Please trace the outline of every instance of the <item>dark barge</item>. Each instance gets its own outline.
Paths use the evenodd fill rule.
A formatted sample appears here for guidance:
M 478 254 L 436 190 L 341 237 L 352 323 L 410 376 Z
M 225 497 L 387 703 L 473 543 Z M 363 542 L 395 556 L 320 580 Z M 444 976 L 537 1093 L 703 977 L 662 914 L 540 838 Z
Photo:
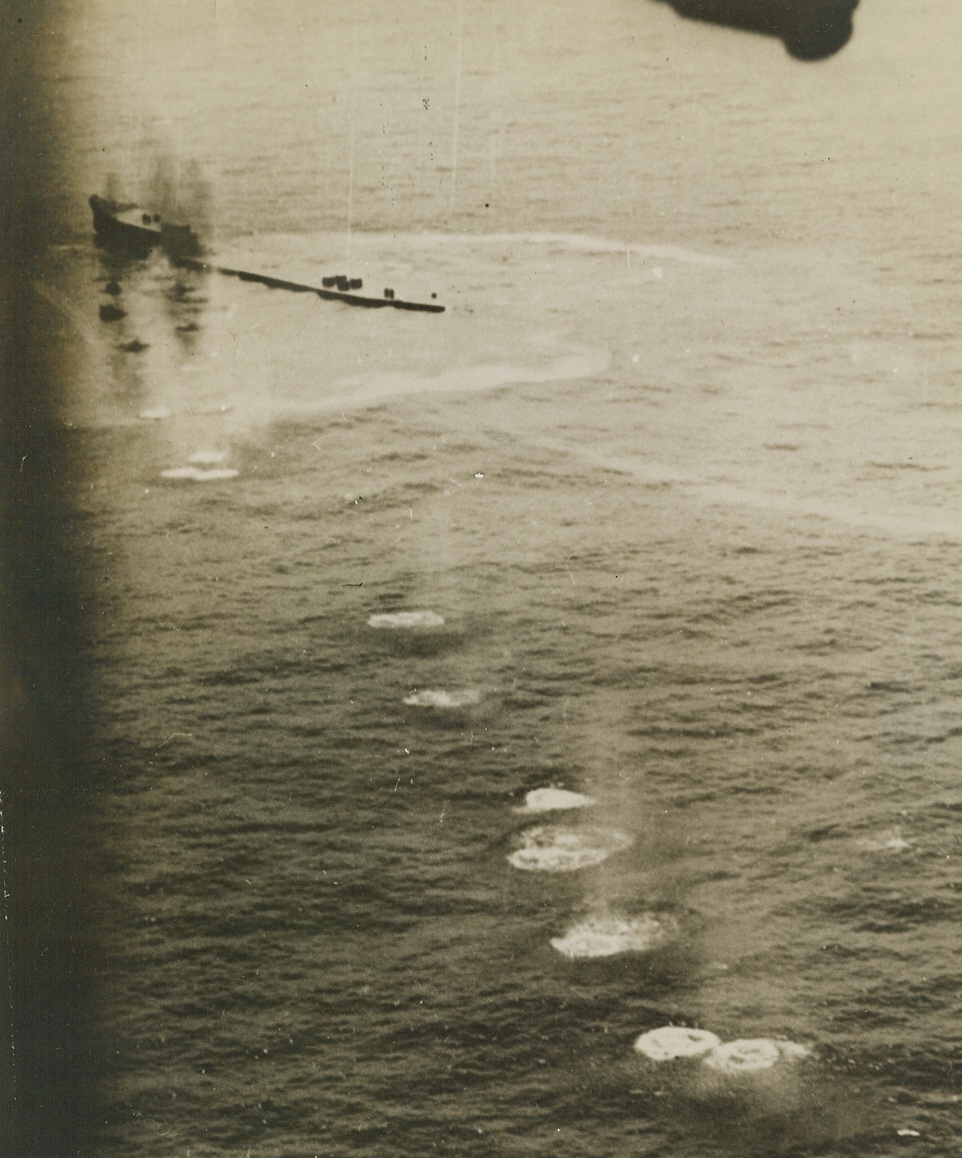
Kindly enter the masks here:
M 134 257 L 144 257 L 154 248 L 161 247 L 171 258 L 196 257 L 202 252 L 199 239 L 187 224 L 174 224 L 164 221 L 159 214 L 149 212 L 133 203 L 109 200 L 94 194 L 89 199 L 97 241 L 106 248 Z
M 95 194 L 89 198 L 98 243 L 109 249 L 136 257 L 145 257 L 153 248 L 160 248 L 175 265 L 203 272 L 212 272 L 296 293 L 312 293 L 323 299 L 363 308 L 392 308 L 401 310 L 434 313 L 445 312 L 445 307 L 437 303 L 433 293 L 431 302 L 410 301 L 396 297 L 393 289 L 385 288 L 382 298 L 358 293 L 363 287 L 362 279 L 338 275 L 322 278 L 322 287 L 313 286 L 254 272 L 211 264 L 204 259 L 198 238 L 188 225 L 172 225 L 162 220 L 160 215 L 151 213 L 132 203 L 122 203 L 101 198 Z

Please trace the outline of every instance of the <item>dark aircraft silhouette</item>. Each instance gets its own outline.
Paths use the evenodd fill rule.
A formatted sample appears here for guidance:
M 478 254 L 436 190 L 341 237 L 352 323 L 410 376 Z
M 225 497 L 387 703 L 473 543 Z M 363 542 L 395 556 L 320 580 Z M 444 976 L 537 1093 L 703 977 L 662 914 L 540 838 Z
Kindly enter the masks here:
M 682 17 L 777 37 L 782 40 L 788 53 L 796 59 L 807 61 L 821 60 L 839 51 L 849 40 L 853 31 L 852 15 L 860 0 L 653 0 L 668 4 Z

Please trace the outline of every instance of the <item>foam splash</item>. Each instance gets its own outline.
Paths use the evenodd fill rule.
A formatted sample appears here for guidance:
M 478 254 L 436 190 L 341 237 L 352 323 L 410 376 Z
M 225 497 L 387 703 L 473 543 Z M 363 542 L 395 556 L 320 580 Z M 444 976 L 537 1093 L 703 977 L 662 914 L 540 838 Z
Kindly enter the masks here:
M 595 827 L 575 828 L 548 825 L 531 828 L 522 834 L 522 846 L 508 856 L 509 863 L 520 870 L 540 872 L 571 872 L 601 864 L 613 854 L 629 848 L 634 842 L 633 837 L 620 830 Z
M 592 917 L 569 928 L 563 937 L 552 938 L 550 942 L 553 948 L 570 959 L 609 957 L 619 954 L 649 952 L 666 944 L 677 934 L 677 925 L 673 919 L 648 913 L 638 917 L 626 918 L 608 915 Z
M 666 1026 L 649 1031 L 638 1038 L 634 1044 L 635 1050 L 656 1061 L 698 1057 L 704 1065 L 717 1072 L 736 1075 L 759 1072 L 772 1069 L 781 1062 L 794 1062 L 811 1056 L 813 1051 L 808 1047 L 788 1040 L 766 1038 L 740 1039 L 725 1043 L 711 1031 L 675 1026 Z
M 530 791 L 526 794 L 524 806 L 513 810 L 518 813 L 536 813 L 574 809 L 589 807 L 596 804 L 595 799 L 589 796 L 567 790 L 555 788 L 541 788 Z
M 172 417 L 173 411 L 167 407 L 160 406 L 143 409 L 139 412 L 138 417 L 144 420 L 163 420 Z
M 898 852 L 905 851 L 913 847 L 912 842 L 903 837 L 898 829 L 894 829 L 881 833 L 876 837 L 863 839 L 858 842 L 861 847 L 868 851 L 881 852 L 885 851 Z
M 202 469 L 195 466 L 188 466 L 167 469 L 161 472 L 161 477 L 170 480 L 182 480 L 202 482 L 235 478 L 239 475 L 239 471 L 231 468 Z
M 432 611 L 422 610 L 372 614 L 367 621 L 368 625 L 374 628 L 405 629 L 430 628 L 442 626 L 445 621 L 442 616 Z
M 195 471 L 194 478 L 195 481 L 210 481 L 235 478 L 239 475 L 239 470 L 231 468 L 219 468 L 205 470 L 199 469 Z
M 424 689 L 416 691 L 405 697 L 403 701 L 405 705 L 441 709 L 455 709 L 466 706 L 477 704 L 481 698 L 480 691 L 469 689 L 449 692 L 441 690 Z
M 720 1045 L 704 1058 L 704 1064 L 717 1071 L 732 1074 L 750 1073 L 771 1069 L 781 1061 L 793 1061 L 810 1056 L 811 1052 L 808 1048 L 797 1043 L 765 1038 L 752 1039 L 740 1039 Z
M 635 1040 L 634 1049 L 655 1061 L 664 1061 L 682 1058 L 702 1057 L 721 1046 L 721 1039 L 711 1031 L 678 1026 L 665 1026 L 647 1032 Z

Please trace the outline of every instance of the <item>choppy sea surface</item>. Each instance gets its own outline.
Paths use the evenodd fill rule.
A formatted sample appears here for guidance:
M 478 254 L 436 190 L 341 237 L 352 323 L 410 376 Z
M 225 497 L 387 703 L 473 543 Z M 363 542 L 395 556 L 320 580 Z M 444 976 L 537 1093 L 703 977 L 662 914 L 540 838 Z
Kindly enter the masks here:
M 91 0 L 64 22 L 49 65 L 49 100 L 68 110 L 62 235 L 33 278 L 75 351 L 65 419 L 87 470 L 75 507 L 81 545 L 97 576 L 93 677 L 106 780 L 107 1030 L 111 1070 L 103 1155 L 485 1155 L 947 1155 L 958 1143 L 962 1028 L 958 957 L 962 646 L 962 399 L 959 392 L 958 14 L 946 4 L 863 0 L 851 45 L 825 63 L 800 66 L 775 41 L 683 23 L 662 5 L 615 0 L 521 11 L 503 0 L 463 3 L 138 5 Z M 148 260 L 119 263 L 93 246 L 85 202 L 109 177 L 131 198 L 204 184 L 212 250 L 222 263 L 313 284 L 334 272 L 447 305 L 442 316 L 359 310 Z M 803 1045 L 811 1054 L 760 1072 L 724 1073 L 693 1057 L 657 1062 L 632 1047 L 639 1035 L 667 1025 Z

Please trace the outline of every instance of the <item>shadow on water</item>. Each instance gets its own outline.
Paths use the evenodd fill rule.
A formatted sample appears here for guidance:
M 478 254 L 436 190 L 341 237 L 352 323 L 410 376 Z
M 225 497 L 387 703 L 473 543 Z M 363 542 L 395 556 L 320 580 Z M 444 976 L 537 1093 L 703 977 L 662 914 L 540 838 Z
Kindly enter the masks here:
M 154 294 L 159 294 L 163 309 L 176 339 L 186 354 L 192 352 L 202 328 L 203 315 L 208 300 L 205 290 L 209 274 L 202 270 L 190 270 L 167 263 L 165 259 L 107 248 L 100 248 L 100 268 L 103 281 L 99 314 L 100 322 L 116 327 L 117 347 L 128 353 L 138 353 L 148 347 L 136 331 L 132 317 L 135 299 Z
M 67 184 L 58 166 L 61 127 L 45 112 L 54 106 L 38 99 L 44 47 L 53 39 L 46 5 L 38 3 L 0 17 L 0 49 L 5 63 L 0 122 L 8 160 L 0 168 L 0 422 L 0 843 L 3 863 L 0 896 L 0 957 L 4 962 L 0 993 L 0 1152 L 32 1158 L 95 1152 L 103 1092 L 102 985 L 106 963 L 102 953 L 98 904 L 103 906 L 102 796 L 93 708 L 90 632 L 96 593 L 76 514 L 76 495 L 87 488 L 82 439 L 62 421 L 65 398 L 77 374 L 76 345 L 67 314 L 33 291 L 26 274 L 56 235 L 55 191 Z
M 847 44 L 853 33 L 853 14 L 859 0 L 812 0 L 804 4 L 795 0 L 655 0 L 660 3 L 667 3 L 684 18 L 774 37 L 782 40 L 788 53 L 796 59 L 803 61 L 818 61 L 834 55 Z

